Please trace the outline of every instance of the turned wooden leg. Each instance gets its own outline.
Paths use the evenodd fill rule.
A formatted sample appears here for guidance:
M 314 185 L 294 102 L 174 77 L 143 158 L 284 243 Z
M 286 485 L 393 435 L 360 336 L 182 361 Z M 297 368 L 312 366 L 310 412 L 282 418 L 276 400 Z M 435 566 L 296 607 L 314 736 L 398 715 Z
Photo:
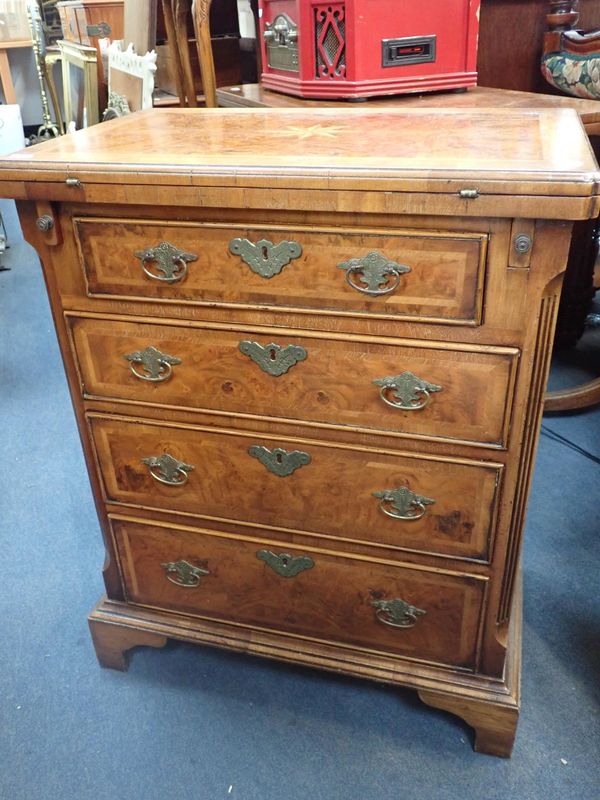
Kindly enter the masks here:
M 193 0 L 192 10 L 201 77 L 206 108 L 217 107 L 215 71 L 210 30 L 210 9 L 212 0 Z
M 90 619 L 89 625 L 98 661 L 102 667 L 126 671 L 128 666 L 126 652 L 135 646 L 144 645 L 159 648 L 165 646 L 168 639 L 166 636 L 151 632 Z
M 492 703 L 443 694 L 421 689 L 418 693 L 422 701 L 428 705 L 447 711 L 461 718 L 475 730 L 475 740 L 474 749 L 478 752 L 508 758 L 511 754 L 515 738 L 518 719 L 518 706 L 492 704 Z

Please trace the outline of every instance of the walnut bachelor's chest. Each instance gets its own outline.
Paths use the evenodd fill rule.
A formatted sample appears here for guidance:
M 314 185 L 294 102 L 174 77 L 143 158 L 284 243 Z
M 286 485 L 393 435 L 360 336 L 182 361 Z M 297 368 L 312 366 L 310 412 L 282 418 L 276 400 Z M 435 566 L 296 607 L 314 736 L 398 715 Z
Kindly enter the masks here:
M 569 111 L 364 111 L 350 115 L 334 110 L 152 110 L 93 127 L 13 155 L 0 164 L 2 195 L 16 198 L 25 234 L 41 257 L 107 551 L 104 597 L 89 618 L 100 664 L 124 669 L 124 652 L 137 645 L 160 646 L 172 637 L 314 666 L 414 688 L 425 702 L 460 715 L 475 729 L 477 750 L 508 756 L 518 717 L 520 630 L 519 553 L 556 313 L 572 222 L 598 214 L 597 168 L 576 114 Z

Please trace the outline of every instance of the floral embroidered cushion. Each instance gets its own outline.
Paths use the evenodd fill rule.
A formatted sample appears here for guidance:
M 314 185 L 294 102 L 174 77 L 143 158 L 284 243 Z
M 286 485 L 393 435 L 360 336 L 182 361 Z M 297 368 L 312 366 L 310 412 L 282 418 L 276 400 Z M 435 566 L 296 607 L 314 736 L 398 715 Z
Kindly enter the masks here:
M 600 100 L 600 52 L 583 56 L 558 52 L 545 54 L 542 59 L 541 66 L 542 74 L 549 83 L 567 94 L 583 98 Z

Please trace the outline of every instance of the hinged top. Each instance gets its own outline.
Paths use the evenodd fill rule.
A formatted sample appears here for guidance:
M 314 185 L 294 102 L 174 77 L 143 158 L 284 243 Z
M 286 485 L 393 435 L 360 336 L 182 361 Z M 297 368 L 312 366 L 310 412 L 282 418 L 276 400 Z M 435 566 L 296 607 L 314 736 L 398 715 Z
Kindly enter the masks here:
M 577 114 L 572 110 L 454 109 L 368 109 L 352 113 L 331 109 L 156 109 L 117 119 L 29 148 L 0 161 L 0 181 L 63 181 L 70 176 L 89 183 L 141 184 L 332 189 L 368 189 L 372 191 L 458 193 L 465 189 L 482 194 L 538 195 L 566 198 L 595 198 L 598 193 L 599 170 Z M 587 205 L 591 217 L 596 209 L 595 200 Z M 465 199 L 464 203 L 479 203 L 476 199 Z M 568 209 L 560 211 L 569 219 Z

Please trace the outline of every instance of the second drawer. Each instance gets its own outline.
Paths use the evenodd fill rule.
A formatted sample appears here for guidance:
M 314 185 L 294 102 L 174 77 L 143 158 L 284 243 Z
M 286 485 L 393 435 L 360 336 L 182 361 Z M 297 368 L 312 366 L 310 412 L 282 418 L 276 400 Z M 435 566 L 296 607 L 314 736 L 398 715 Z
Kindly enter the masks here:
M 203 428 L 90 414 L 89 419 L 108 501 L 184 513 L 208 519 L 248 523 L 360 543 L 484 561 L 489 558 L 502 465 L 400 453 L 299 439 Z
M 486 446 L 505 446 L 512 402 L 512 392 L 518 352 L 515 348 L 485 348 L 464 345 L 342 336 L 312 336 L 306 332 L 278 330 L 265 334 L 249 329 L 232 331 L 206 327 L 140 323 L 109 317 L 67 316 L 85 395 L 181 407 L 250 414 L 334 425 L 342 425 L 403 435 L 465 441 Z

